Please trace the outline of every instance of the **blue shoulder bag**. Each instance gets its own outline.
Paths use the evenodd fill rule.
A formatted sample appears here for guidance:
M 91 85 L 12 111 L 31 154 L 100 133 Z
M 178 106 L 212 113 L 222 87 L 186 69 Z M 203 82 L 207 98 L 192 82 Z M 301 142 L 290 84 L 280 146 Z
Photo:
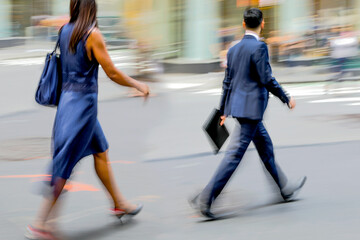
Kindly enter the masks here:
M 36 102 L 43 106 L 54 107 L 58 105 L 60 99 L 62 84 L 62 71 L 61 67 L 60 54 L 55 53 L 59 47 L 60 41 L 61 30 L 60 28 L 58 39 L 55 48 L 52 53 L 48 53 L 46 57 L 45 64 L 39 83 L 36 93 L 35 98 Z

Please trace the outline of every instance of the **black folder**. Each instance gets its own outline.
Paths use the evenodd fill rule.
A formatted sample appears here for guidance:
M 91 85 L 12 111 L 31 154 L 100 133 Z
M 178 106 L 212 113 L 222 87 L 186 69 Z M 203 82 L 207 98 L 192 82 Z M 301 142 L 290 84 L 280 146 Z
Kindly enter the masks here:
M 229 136 L 229 133 L 225 125 L 220 126 L 221 118 L 220 120 L 221 115 L 219 110 L 218 109 L 214 109 L 211 113 L 204 125 L 203 128 L 209 139 L 214 151 L 214 154 L 217 154 Z

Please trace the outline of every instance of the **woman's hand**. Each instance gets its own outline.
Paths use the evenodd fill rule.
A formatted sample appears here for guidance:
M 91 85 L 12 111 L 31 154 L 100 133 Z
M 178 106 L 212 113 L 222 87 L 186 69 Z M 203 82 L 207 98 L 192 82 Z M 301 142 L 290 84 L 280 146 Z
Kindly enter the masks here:
M 88 56 L 93 55 L 98 62 L 102 67 L 105 72 L 109 78 L 120 85 L 128 87 L 133 87 L 137 89 L 142 92 L 145 96 L 149 96 L 149 89 L 147 85 L 139 82 L 124 73 L 115 67 L 114 63 L 112 61 L 106 48 L 105 42 L 102 35 L 100 31 L 96 28 L 90 35 L 88 39 L 86 44 L 86 48 L 88 52 Z
M 145 98 L 147 98 L 148 97 L 150 93 L 150 89 L 148 85 L 144 83 L 138 82 L 138 86 L 136 87 L 137 89 L 138 90 L 143 93 Z

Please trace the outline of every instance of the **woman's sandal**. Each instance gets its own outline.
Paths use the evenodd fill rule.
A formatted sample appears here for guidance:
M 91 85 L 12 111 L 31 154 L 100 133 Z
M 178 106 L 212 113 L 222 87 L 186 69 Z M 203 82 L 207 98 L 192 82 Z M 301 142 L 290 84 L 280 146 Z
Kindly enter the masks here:
M 25 236 L 27 239 L 46 240 L 55 240 L 57 239 L 51 232 L 39 229 L 36 228 L 31 225 L 28 225 L 26 229 Z
M 111 213 L 111 215 L 112 215 L 120 219 L 125 216 L 134 216 L 136 215 L 142 210 L 143 206 L 142 204 L 138 204 L 136 208 L 132 211 L 131 212 L 127 212 L 123 209 L 116 208 L 110 209 Z

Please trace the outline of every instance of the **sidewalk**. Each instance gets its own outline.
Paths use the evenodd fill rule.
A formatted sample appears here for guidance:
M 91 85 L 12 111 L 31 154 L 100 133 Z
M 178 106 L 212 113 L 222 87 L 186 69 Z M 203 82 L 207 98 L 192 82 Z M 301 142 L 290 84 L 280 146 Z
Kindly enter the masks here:
M 302 66 L 286 67 L 279 65 L 273 65 L 273 74 L 280 83 L 297 83 L 320 82 L 329 80 L 335 74 L 328 71 L 329 67 L 325 65 L 315 66 Z M 28 40 L 25 45 L 0 49 L 0 61 L 31 58 L 44 58 L 46 54 L 54 49 L 55 43 L 56 42 L 33 40 Z M 168 74 L 157 75 L 152 77 L 152 78 L 161 80 L 159 82 L 168 81 L 177 81 L 183 78 L 202 79 L 206 76 L 210 76 L 207 74 L 195 74 L 168 73 Z M 218 80 L 224 77 L 222 72 L 218 72 L 216 73 L 208 73 L 212 76 L 218 76 Z M 119 50 L 119 47 L 109 47 L 110 54 L 116 52 L 113 50 Z M 117 51 L 116 54 L 120 54 Z
M 319 73 L 321 68 L 322 69 L 326 67 L 327 66 L 305 66 L 287 67 L 274 65 L 273 68 L 273 75 L 277 80 L 279 83 L 286 84 L 299 83 L 303 83 L 322 82 L 330 80 L 334 75 L 335 74 L 331 72 L 327 72 Z
M 47 41 L 43 41 L 28 39 L 24 45 L 17 46 L 5 48 L 0 48 L 0 61 L 7 60 L 19 59 L 26 58 L 30 58 L 45 57 L 47 53 L 53 50 L 55 46 L 55 42 Z
M 328 72 L 324 72 L 318 71 L 323 68 L 316 66 L 308 66 L 286 67 L 275 65 L 272 67 L 273 75 L 279 83 L 286 84 L 306 83 L 321 82 L 327 81 L 333 77 L 334 73 Z M 211 81 L 217 82 L 221 86 L 224 76 L 224 72 L 212 72 L 205 74 L 163 74 L 153 77 L 157 79 L 161 82 L 183 82 L 185 83 Z
M 56 42 L 52 41 L 40 40 L 31 39 L 27 39 L 26 44 L 22 45 L 4 48 L 0 48 L 0 61 L 6 60 L 10 60 L 28 58 L 40 58 L 45 57 L 47 53 L 52 52 L 55 47 Z M 119 50 L 120 49 L 124 49 L 123 47 L 119 46 L 108 46 L 108 50 L 111 51 Z

